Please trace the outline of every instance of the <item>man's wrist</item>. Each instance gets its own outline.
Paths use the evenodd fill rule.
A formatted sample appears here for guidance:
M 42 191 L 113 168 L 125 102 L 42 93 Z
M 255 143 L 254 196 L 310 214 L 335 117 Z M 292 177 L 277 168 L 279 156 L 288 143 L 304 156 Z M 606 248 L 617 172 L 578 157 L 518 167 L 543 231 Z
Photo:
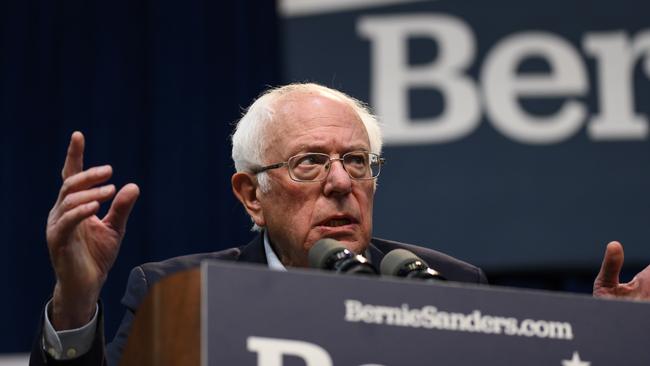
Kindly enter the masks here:
M 74 295 L 65 296 L 61 288 L 58 283 L 55 288 L 53 297 L 49 307 L 49 314 L 51 322 L 55 330 L 59 331 L 79 328 L 87 324 L 96 314 L 98 297 L 94 296 L 83 296 L 78 293 Z M 74 299 L 74 301 L 69 301 L 69 299 Z

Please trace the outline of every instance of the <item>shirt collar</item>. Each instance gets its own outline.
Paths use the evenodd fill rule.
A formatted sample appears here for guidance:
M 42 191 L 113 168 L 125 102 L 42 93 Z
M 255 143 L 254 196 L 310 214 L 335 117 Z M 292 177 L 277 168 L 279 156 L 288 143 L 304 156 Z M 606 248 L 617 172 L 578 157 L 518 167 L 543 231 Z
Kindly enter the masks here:
M 268 265 L 269 268 L 273 270 L 283 271 L 287 270 L 275 253 L 270 244 L 270 241 L 268 237 L 268 232 L 264 229 L 264 249 Z
M 268 231 L 264 230 L 263 240 L 264 244 L 264 250 L 267 261 L 268 267 L 273 270 L 283 271 L 287 271 L 286 267 L 282 263 L 270 245 L 270 241 L 268 237 Z M 365 253 L 365 257 L 371 262 L 371 250 L 369 246 Z

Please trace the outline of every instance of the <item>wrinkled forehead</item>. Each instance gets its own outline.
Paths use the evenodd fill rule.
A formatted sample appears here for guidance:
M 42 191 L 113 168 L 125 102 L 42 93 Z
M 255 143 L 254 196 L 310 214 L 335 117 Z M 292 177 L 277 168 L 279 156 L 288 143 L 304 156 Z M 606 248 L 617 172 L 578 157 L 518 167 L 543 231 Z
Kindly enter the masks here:
M 360 118 L 354 109 L 341 98 L 333 94 L 315 91 L 297 91 L 280 96 L 273 102 L 272 107 L 275 112 L 277 119 L 275 122 L 293 122 L 293 120 L 311 120 L 315 118 L 323 119 L 328 118 L 343 120 L 350 120 L 350 123 L 357 122 L 361 122 Z
M 274 143 L 291 144 L 291 137 L 301 136 L 301 132 L 315 132 L 315 138 L 320 130 L 341 131 L 340 140 L 354 139 L 363 141 L 352 141 L 357 145 L 363 143 L 366 149 L 369 149 L 369 140 L 367 131 L 357 112 L 347 103 L 336 96 L 317 92 L 295 92 L 280 97 L 273 102 L 273 120 L 270 124 L 266 134 L 271 143 L 267 150 L 281 147 L 272 145 Z

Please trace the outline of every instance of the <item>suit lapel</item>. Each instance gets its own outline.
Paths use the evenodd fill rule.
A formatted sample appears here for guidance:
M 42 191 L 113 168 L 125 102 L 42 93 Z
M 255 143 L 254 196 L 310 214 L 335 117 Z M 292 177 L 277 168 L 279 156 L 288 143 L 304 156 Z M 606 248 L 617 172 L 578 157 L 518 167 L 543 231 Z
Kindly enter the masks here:
M 378 270 L 379 270 L 379 266 L 382 260 L 385 255 L 386 254 L 377 247 L 373 243 L 371 238 L 371 242 L 367 250 L 370 258 L 368 258 L 371 264 Z
M 252 263 L 267 264 L 267 260 L 263 242 L 263 235 L 260 231 L 253 240 L 246 245 L 240 248 L 241 252 L 237 260 L 239 262 L 247 262 Z

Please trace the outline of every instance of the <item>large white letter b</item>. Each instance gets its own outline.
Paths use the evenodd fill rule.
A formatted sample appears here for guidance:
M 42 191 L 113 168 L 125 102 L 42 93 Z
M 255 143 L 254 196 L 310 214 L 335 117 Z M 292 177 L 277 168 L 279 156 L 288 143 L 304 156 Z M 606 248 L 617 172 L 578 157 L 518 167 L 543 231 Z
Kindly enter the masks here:
M 258 366 L 282 366 L 282 360 L 284 355 L 301 357 L 305 362 L 306 366 L 332 366 L 332 360 L 328 353 L 320 346 L 310 343 L 302 341 L 251 336 L 247 338 L 247 347 L 249 351 L 258 353 Z
M 371 95 L 372 105 L 384 124 L 385 140 L 387 144 L 413 144 L 450 142 L 464 137 L 472 132 L 480 123 L 480 109 L 478 92 L 472 79 L 463 74 L 474 58 L 475 50 L 475 41 L 471 29 L 460 19 L 446 15 L 425 15 L 369 16 L 360 19 L 357 28 L 358 33 L 372 40 L 372 78 Z M 409 88 L 434 88 L 443 95 L 444 105 L 442 113 L 438 117 L 413 119 L 409 115 L 409 103 L 408 96 Z M 438 48 L 437 58 L 427 65 L 408 65 L 408 40 L 412 37 L 425 37 L 436 41 Z

